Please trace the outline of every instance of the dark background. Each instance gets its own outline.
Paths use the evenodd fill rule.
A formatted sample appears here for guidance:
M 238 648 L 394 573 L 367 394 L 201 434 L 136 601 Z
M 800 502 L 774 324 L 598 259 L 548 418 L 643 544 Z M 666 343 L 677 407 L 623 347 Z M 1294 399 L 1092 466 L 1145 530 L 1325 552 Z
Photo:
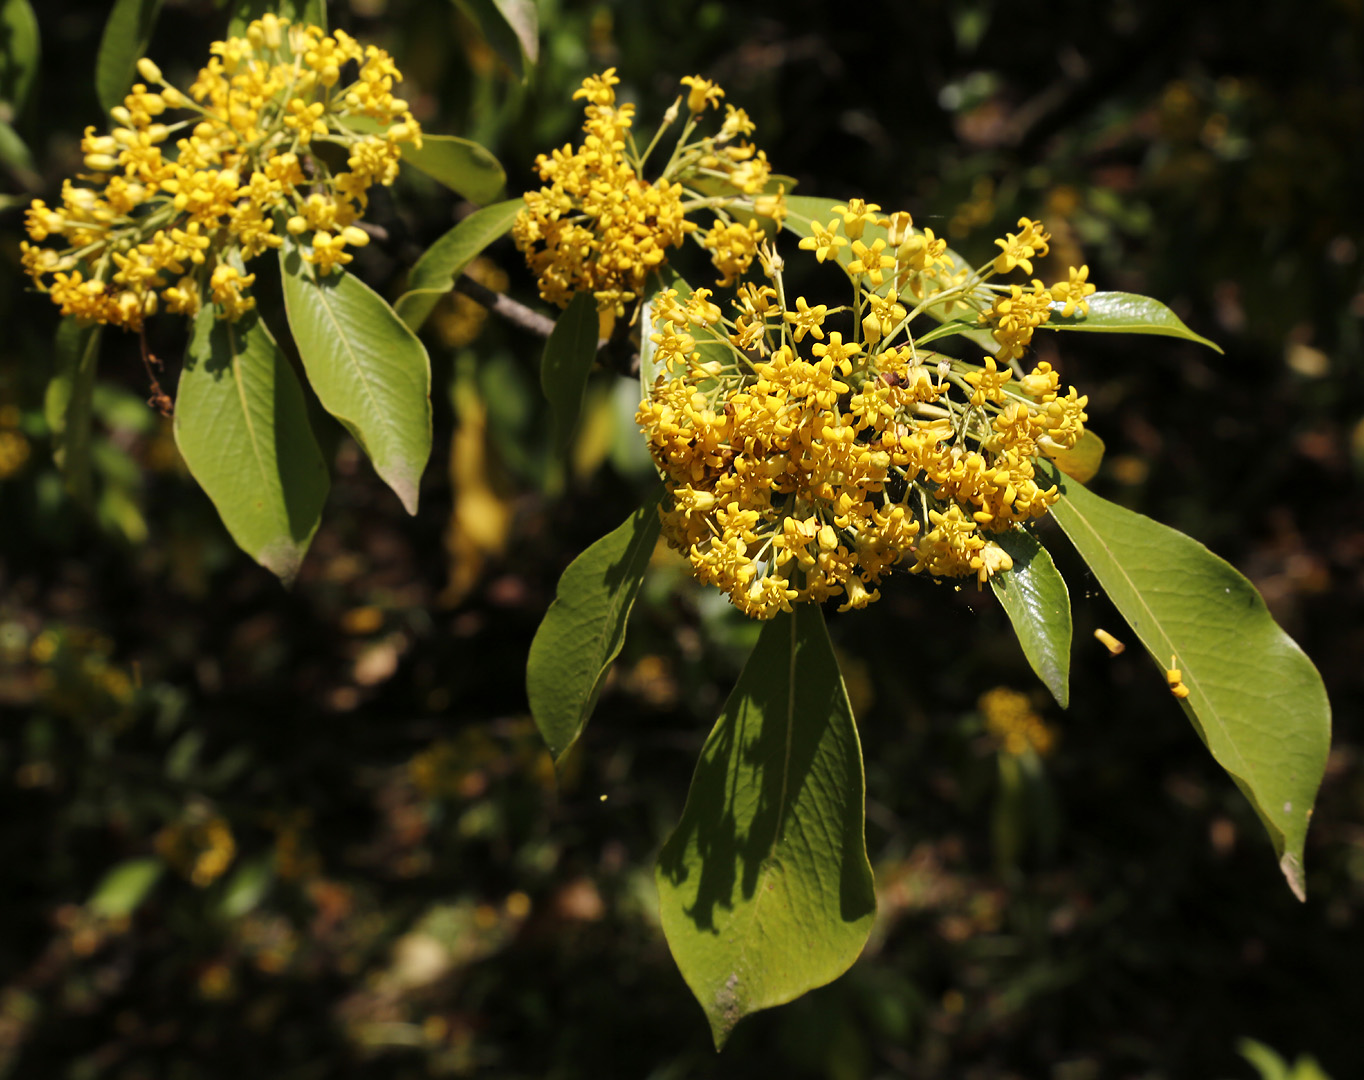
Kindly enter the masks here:
M 1109 444 L 1095 490 L 1197 537 L 1248 575 L 1324 674 L 1336 718 L 1332 756 L 1306 848 L 1308 903 L 1292 899 L 1253 811 L 1211 760 L 1139 648 L 1113 659 L 1090 635 L 1122 623 L 1057 533 L 1052 546 L 1070 583 L 1077 627 L 1072 705 L 1064 714 L 1044 697 L 990 595 L 897 578 L 868 612 L 831 617 L 867 757 L 869 851 L 877 873 L 880 920 L 864 957 L 835 985 L 742 1023 L 720 1058 L 657 929 L 651 863 L 680 811 L 695 758 L 756 629 L 661 558 L 636 605 L 630 638 L 577 756 L 558 782 L 527 713 L 522 674 L 530 639 L 567 561 L 626 516 L 647 479 L 627 384 L 601 373 L 568 470 L 549 461 L 534 339 L 445 304 L 429 325 L 437 437 L 418 516 L 410 520 L 350 442 L 318 420 L 335 479 L 324 523 L 291 593 L 237 551 L 181 465 L 130 338 L 107 335 L 98 403 L 97 497 L 90 513 L 64 497 L 42 415 L 55 313 L 18 274 L 19 208 L 0 214 L 0 1041 L 0 1077 L 85 1078 L 695 1077 L 1251 1077 L 1239 1039 L 1315 1056 L 1335 1080 L 1364 1075 L 1356 1018 L 1364 1014 L 1364 783 L 1357 718 L 1364 686 L 1364 419 L 1361 252 L 1364 10 L 1357 1 L 1242 5 L 1233 19 L 1191 3 L 541 3 L 541 62 L 522 85 L 447 0 L 355 0 L 330 5 L 332 23 L 392 50 L 426 129 L 475 137 L 500 157 L 513 195 L 533 182 L 533 156 L 576 138 L 580 114 L 570 95 L 583 75 L 616 65 L 646 136 L 687 73 L 715 77 L 759 125 L 755 140 L 806 195 L 865 196 L 931 227 L 976 260 L 1023 214 L 1043 217 L 1055 237 L 1047 280 L 1085 261 L 1097 285 L 1161 297 L 1226 355 L 1167 338 L 1039 334 L 1038 353 L 1090 398 L 1091 425 Z M 98 111 L 90 76 L 107 4 L 42 2 L 43 69 L 34 107 L 16 120 L 41 173 L 5 172 L 3 193 L 52 201 Z M 392 299 L 415 256 L 469 209 L 434 184 L 403 180 L 371 213 L 390 233 L 356 268 Z M 998 685 L 1031 692 L 1057 744 L 1022 782 L 983 725 L 977 698 Z M 149 54 L 184 86 L 227 19 L 209 3 L 169 2 Z M 530 303 L 535 290 L 506 240 L 479 271 Z M 163 872 L 129 915 L 127 879 L 105 877 L 134 859 Z M 162 318 L 151 335 L 158 355 L 178 357 L 184 328 Z

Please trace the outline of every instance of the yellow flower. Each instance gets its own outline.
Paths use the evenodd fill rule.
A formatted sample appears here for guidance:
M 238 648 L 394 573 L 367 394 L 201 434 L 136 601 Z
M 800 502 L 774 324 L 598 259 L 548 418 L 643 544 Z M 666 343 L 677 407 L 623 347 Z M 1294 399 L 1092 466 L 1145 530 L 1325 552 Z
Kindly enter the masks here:
M 687 100 L 687 107 L 694 114 L 699 114 L 705 111 L 707 105 L 713 105 L 718 109 L 720 100 L 724 95 L 724 91 L 716 84 L 699 76 L 687 76 L 680 80 L 681 84 L 690 88 Z

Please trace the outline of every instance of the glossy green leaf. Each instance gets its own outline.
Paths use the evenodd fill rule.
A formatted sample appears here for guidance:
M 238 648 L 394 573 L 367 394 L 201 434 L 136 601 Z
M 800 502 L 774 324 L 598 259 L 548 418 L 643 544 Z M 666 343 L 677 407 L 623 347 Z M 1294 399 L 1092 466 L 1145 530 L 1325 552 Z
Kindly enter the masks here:
M 247 25 L 267 13 L 272 12 L 281 18 L 327 28 L 326 0 L 237 0 L 227 27 L 227 35 L 231 37 L 245 37 Z
M 1012 624 L 1024 653 L 1033 669 L 1063 709 L 1068 707 L 1072 622 L 1068 590 L 1049 553 L 1031 533 L 1020 527 L 993 536 L 1013 561 L 1013 569 L 996 573 L 990 577 L 990 584 Z
M 309 380 L 323 406 L 346 427 L 370 459 L 381 478 L 395 491 L 411 515 L 417 511 L 420 478 L 430 456 L 432 433 L 430 358 L 421 342 L 377 293 L 341 268 L 321 277 L 303 258 L 300 246 L 290 237 L 280 252 L 284 299 L 288 320 Z
M 442 296 L 451 291 L 463 270 L 490 244 L 506 233 L 525 204 L 523 199 L 516 198 L 482 208 L 465 218 L 435 242 L 419 259 L 410 272 L 407 291 L 397 301 L 395 309 L 404 322 L 415 332 L 421 327 Z
M 1039 471 L 1061 486 L 1062 498 L 1051 511 L 1120 613 L 1162 669 L 1174 661 L 1190 694 L 1179 702 L 1210 751 L 1254 806 L 1269 834 L 1290 887 L 1300 899 L 1306 897 L 1302 861 L 1304 839 L 1330 747 L 1330 707 L 1320 675 L 1303 652 L 1273 620 L 1259 594 L 1244 576 L 1196 541 L 1168 527 L 1102 499 L 1043 463 Z
M 96 324 L 80 325 L 74 317 L 66 317 L 59 325 L 54 344 L 55 372 L 46 390 L 44 405 L 45 417 L 54 439 L 54 460 L 63 476 L 66 491 L 81 505 L 90 507 L 92 496 L 92 466 L 91 451 L 94 393 L 102 328 Z
M 560 315 L 543 351 L 540 379 L 542 389 L 549 403 L 554 444 L 560 453 L 566 451 L 581 411 L 588 377 L 597 355 L 599 322 L 596 303 L 591 293 L 579 291 Z
M 813 235 L 811 224 L 816 221 L 825 226 L 832 220 L 842 218 L 831 208 L 846 204 L 846 200 L 834 200 L 810 196 L 787 196 L 788 215 L 784 224 L 786 228 L 803 238 Z M 992 355 L 998 352 L 999 346 L 987 329 L 960 322 L 955 332 Z M 887 231 L 880 226 L 868 225 L 863 232 L 863 243 L 871 244 L 877 239 L 886 239 Z M 925 314 L 941 322 L 956 321 L 937 304 L 925 309 Z M 838 261 L 845 265 L 853 259 L 850 243 L 838 249 Z M 947 253 L 962 268 L 972 264 L 949 248 Z M 992 294 L 982 289 L 980 296 L 983 306 L 988 307 L 992 301 Z
M 524 80 L 526 59 L 533 65 L 538 62 L 539 49 L 538 30 L 538 12 L 532 0 L 456 0 L 459 4 L 479 25 L 487 42 L 500 57 L 505 60 L 517 77 Z
M 101 107 L 106 113 L 121 103 L 134 82 L 137 61 L 144 56 L 163 0 L 115 0 L 104 29 L 96 60 L 95 73 L 95 88 Z
M 1061 315 L 1064 304 L 1052 303 L 1050 320 L 1041 327 L 1045 329 L 1117 333 L 1151 334 L 1180 338 L 1202 344 L 1222 354 L 1222 349 L 1213 342 L 1191 331 L 1173 311 L 1159 301 L 1145 296 L 1121 292 L 1096 292 L 1088 298 L 1089 313 L 1081 314 L 1078 310 L 1069 317 Z
M 164 865 L 159 859 L 152 857 L 141 857 L 127 860 L 113 867 L 97 886 L 88 903 L 88 907 L 96 914 L 109 919 L 123 918 L 132 914 L 144 901 L 163 873 Z
M 303 390 L 292 368 L 261 320 L 251 312 L 235 323 L 216 318 L 211 305 L 197 315 L 178 389 L 174 415 L 174 435 L 191 474 L 209 496 L 238 547 L 289 585 L 294 578 L 317 528 L 329 488 L 327 467 L 310 428 Z
M 875 915 L 875 898 L 864 838 L 864 780 L 861 752 L 852 712 L 818 605 L 802 604 L 767 623 L 701 754 L 681 820 L 661 851 L 656 872 L 662 925 L 675 961 L 708 1017 L 717 1048 L 743 1016 L 790 1001 L 840 976 L 856 959 L 868 938 Z
M 660 532 L 658 507 L 662 492 L 661 486 L 627 521 L 579 555 L 562 574 L 554 599 L 534 637 L 528 658 L 526 680 L 531 712 L 556 761 L 560 762 L 579 737 L 595 705 L 609 668 L 623 646 L 627 621 Z
M 40 40 L 37 20 L 29 0 L 0 0 L 0 100 L 11 105 L 11 118 L 22 111 L 29 97 L 40 60 Z

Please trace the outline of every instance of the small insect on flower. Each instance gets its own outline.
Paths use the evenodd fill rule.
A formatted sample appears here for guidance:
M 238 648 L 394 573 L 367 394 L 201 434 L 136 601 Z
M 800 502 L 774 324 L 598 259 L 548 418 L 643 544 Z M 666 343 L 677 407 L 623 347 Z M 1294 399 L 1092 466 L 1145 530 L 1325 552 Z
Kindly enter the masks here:
M 1126 645 L 1104 629 L 1096 629 L 1094 632 L 1094 637 L 1105 646 L 1111 655 L 1115 656 L 1119 655 L 1125 651 Z
M 1181 670 L 1176 667 L 1176 656 L 1172 655 L 1170 667 L 1166 671 L 1166 678 L 1171 692 L 1176 698 L 1183 699 L 1188 697 L 1190 692 L 1187 686 L 1183 683 Z

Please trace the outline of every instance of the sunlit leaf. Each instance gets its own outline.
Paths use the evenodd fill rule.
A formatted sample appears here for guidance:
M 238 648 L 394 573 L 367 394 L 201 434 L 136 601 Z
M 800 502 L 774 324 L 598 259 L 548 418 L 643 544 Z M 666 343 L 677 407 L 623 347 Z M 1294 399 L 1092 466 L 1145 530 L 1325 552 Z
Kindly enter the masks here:
M 1102 439 L 1091 430 L 1085 430 L 1074 447 L 1057 451 L 1049 455 L 1051 461 L 1062 472 L 1081 483 L 1086 483 L 1096 475 L 1102 462 L 1106 448 Z
M 55 460 L 69 494 L 79 503 L 88 507 L 92 497 L 91 447 L 94 393 L 102 328 L 96 324 L 80 325 L 74 317 L 65 317 L 59 325 L 54 345 L 55 372 L 47 387 L 44 404 L 45 418 L 53 435 Z
M 628 618 L 660 532 L 658 506 L 662 491 L 660 486 L 628 520 L 580 554 L 562 574 L 554 599 L 537 631 L 530 650 L 527 667 L 527 688 L 532 714 L 555 759 L 560 761 L 579 737 L 594 707 L 610 666 L 622 648 Z
M 663 930 L 682 974 L 705 1011 L 718 1047 L 742 1017 L 789 1001 L 840 976 L 856 960 L 869 935 L 875 913 L 875 895 L 864 840 L 864 780 L 860 746 L 848 699 L 818 606 L 802 604 L 767 623 L 701 754 L 681 820 L 661 852 L 656 873 Z
M 288 585 L 294 579 L 317 527 L 330 486 L 326 465 L 310 428 L 302 386 L 263 322 L 252 312 L 235 323 L 216 318 L 213 307 L 207 306 L 197 316 L 177 394 L 174 417 L 174 436 L 190 472 L 208 495 L 237 545 Z
M 431 451 L 430 363 L 424 346 L 377 292 L 340 268 L 328 275 L 318 275 L 294 239 L 287 239 L 280 255 L 284 300 L 289 323 L 309 380 L 323 406 L 346 427 L 370 459 L 381 478 L 395 491 L 410 514 L 416 513 L 420 480 Z
M 567 447 L 581 411 L 588 377 L 597 355 L 599 322 L 595 299 L 590 292 L 578 292 L 559 317 L 543 351 L 540 378 L 542 389 L 549 403 L 555 447 L 562 453 Z
M 451 290 L 465 268 L 490 244 L 508 231 L 520 210 L 525 206 L 524 200 L 517 198 L 494 204 L 474 212 L 446 233 L 427 249 L 413 266 L 409 276 L 408 289 L 397 301 L 395 309 L 404 322 L 414 331 L 418 331 L 442 296 Z
M 1061 315 L 1064 304 L 1052 303 L 1050 320 L 1042 325 L 1042 329 L 1069 330 L 1112 333 L 1151 334 L 1180 338 L 1202 344 L 1222 354 L 1222 349 L 1213 342 L 1193 332 L 1164 303 L 1146 296 L 1121 292 L 1096 292 L 1088 298 L 1088 314 L 1082 314 L 1077 310 L 1070 316 Z
M 115 0 L 105 25 L 95 64 L 95 88 L 101 107 L 106 113 L 121 103 L 133 84 L 137 61 L 144 56 L 163 0 Z
M 1024 653 L 1033 669 L 1062 708 L 1068 708 L 1070 658 L 1072 635 L 1072 624 L 1068 590 L 1050 555 L 1031 533 L 1020 527 L 993 537 L 1013 560 L 1013 569 L 995 573 L 990 578 L 991 586 L 1012 624 Z
M 165 865 L 158 859 L 151 856 L 126 860 L 113 867 L 103 878 L 88 902 L 88 907 L 96 914 L 109 919 L 120 919 L 131 915 L 144 901 L 163 873 Z
M 29 97 L 40 60 L 40 40 L 37 19 L 28 0 L 0 0 L 0 78 L 0 100 L 10 103 L 12 116 L 22 112 Z
M 226 31 L 229 37 L 244 37 L 248 24 L 267 13 L 272 12 L 282 19 L 288 18 L 291 22 L 327 28 L 326 0 L 237 0 Z
M 1304 839 L 1330 747 L 1330 707 L 1320 675 L 1303 652 L 1273 620 L 1259 594 L 1244 576 L 1196 541 L 1168 527 L 1102 499 L 1043 463 L 1040 471 L 1061 486 L 1062 498 L 1051 511 L 1106 593 L 1162 670 L 1173 662 L 1190 694 L 1178 702 L 1211 752 L 1254 806 L 1269 834 L 1290 887 L 1301 900 L 1305 895 L 1302 861 Z

